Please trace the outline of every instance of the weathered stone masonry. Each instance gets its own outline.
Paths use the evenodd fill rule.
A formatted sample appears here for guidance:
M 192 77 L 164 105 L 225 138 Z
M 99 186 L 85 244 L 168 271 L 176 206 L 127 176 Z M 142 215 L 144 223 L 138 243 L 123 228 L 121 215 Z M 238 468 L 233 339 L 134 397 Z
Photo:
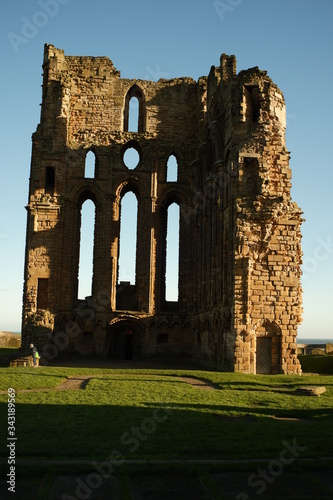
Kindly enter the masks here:
M 24 344 L 34 339 L 40 350 L 54 340 L 64 350 L 113 358 L 133 358 L 160 355 L 186 355 L 223 369 L 254 373 L 301 373 L 296 351 L 297 326 L 301 320 L 301 234 L 302 212 L 291 199 L 291 174 L 285 142 L 285 105 L 282 93 L 266 74 L 256 67 L 236 73 L 236 57 L 222 54 L 219 67 L 212 67 L 208 77 L 150 81 L 123 79 L 107 57 L 70 57 L 51 45 L 45 45 L 41 121 L 33 135 L 30 186 L 29 191 L 22 333 Z M 118 283 L 120 205 L 123 195 L 133 191 L 138 201 L 136 280 L 134 287 Z M 78 278 L 81 206 L 89 198 L 96 207 L 92 296 L 78 301 Z M 179 298 L 177 303 L 167 301 L 165 295 L 166 213 L 173 202 L 180 206 L 179 274 Z M 137 132 L 129 131 L 129 106 L 132 96 L 140 102 Z M 141 158 L 135 170 L 127 168 L 122 157 L 129 147 L 136 148 Z M 178 181 L 167 182 L 166 172 L 169 155 L 175 155 L 178 163 Z M 92 150 L 96 158 L 94 178 L 85 177 L 86 154 Z

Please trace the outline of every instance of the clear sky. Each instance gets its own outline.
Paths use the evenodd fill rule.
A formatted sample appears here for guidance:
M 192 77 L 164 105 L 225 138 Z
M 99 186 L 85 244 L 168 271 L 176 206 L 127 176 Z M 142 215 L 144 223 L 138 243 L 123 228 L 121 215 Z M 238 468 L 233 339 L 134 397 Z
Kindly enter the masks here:
M 191 76 L 195 79 L 208 74 L 212 65 L 218 66 L 221 53 L 236 54 L 238 71 L 255 66 L 265 70 L 284 93 L 287 107 L 287 147 L 291 154 L 293 198 L 303 210 L 306 221 L 303 226 L 304 276 L 304 320 L 299 329 L 299 337 L 333 337 L 333 330 L 330 312 L 332 306 L 333 250 L 333 169 L 330 149 L 333 139 L 333 106 L 332 91 L 333 69 L 333 0 L 96 0 L 13 0 L 0 3 L 1 107 L 0 232 L 0 330 L 20 331 L 26 222 L 26 210 L 31 151 L 31 136 L 39 122 L 41 96 L 43 45 L 49 43 L 63 49 L 67 55 L 108 56 L 124 78 L 152 79 Z

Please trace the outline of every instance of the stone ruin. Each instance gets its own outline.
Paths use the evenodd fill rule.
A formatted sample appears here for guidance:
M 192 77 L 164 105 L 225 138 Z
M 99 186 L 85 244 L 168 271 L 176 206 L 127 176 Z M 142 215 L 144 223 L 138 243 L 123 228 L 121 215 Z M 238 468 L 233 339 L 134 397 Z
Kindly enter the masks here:
M 283 94 L 265 72 L 256 67 L 237 73 L 235 56 L 221 55 L 220 66 L 211 68 L 208 77 L 161 79 L 156 82 L 122 78 L 109 58 L 65 56 L 64 51 L 45 44 L 43 69 L 41 120 L 32 138 L 31 172 L 28 204 L 22 335 L 24 345 L 34 342 L 45 359 L 63 351 L 119 359 L 186 356 L 219 369 L 248 373 L 301 374 L 296 347 L 297 326 L 302 320 L 301 258 L 301 210 L 291 199 L 291 173 L 285 141 L 286 114 Z M 130 191 L 137 199 L 136 283 L 119 283 L 119 254 L 122 199 Z M 92 294 L 83 300 L 78 298 L 81 208 L 88 198 L 95 206 Z M 173 203 L 179 207 L 179 246 L 178 301 L 166 300 L 166 248 L 168 210 Z M 138 100 L 137 126 L 131 130 L 129 112 L 132 99 Z M 125 155 L 129 148 L 137 152 L 138 160 L 135 168 L 126 164 Z M 177 175 L 171 181 L 168 177 L 169 157 L 176 159 Z M 94 172 L 87 176 L 86 159 L 89 154 L 94 156 Z

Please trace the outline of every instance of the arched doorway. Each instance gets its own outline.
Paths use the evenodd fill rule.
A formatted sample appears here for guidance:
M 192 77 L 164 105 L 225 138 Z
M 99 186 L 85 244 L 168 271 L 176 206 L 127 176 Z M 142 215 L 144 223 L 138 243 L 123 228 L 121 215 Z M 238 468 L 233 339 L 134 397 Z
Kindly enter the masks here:
M 109 359 L 126 360 L 136 360 L 140 358 L 141 347 L 141 343 L 143 335 L 143 328 L 140 322 L 134 319 L 121 319 L 113 322 L 107 327 L 107 350 Z
M 281 373 L 281 335 L 278 326 L 273 323 L 265 322 L 257 327 L 255 332 L 256 348 L 256 365 L 255 373 L 260 374 L 276 374 Z

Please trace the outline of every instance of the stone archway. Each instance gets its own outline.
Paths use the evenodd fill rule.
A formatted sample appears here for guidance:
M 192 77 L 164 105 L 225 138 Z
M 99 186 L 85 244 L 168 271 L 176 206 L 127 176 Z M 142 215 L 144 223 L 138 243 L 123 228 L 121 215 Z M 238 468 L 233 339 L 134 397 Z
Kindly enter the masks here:
M 141 343 L 143 335 L 143 328 L 140 321 L 130 318 L 124 318 L 116 321 L 109 324 L 106 330 L 107 332 L 107 354 L 109 359 L 126 360 L 136 360 L 140 358 L 141 348 Z

